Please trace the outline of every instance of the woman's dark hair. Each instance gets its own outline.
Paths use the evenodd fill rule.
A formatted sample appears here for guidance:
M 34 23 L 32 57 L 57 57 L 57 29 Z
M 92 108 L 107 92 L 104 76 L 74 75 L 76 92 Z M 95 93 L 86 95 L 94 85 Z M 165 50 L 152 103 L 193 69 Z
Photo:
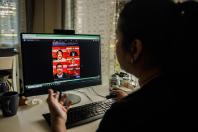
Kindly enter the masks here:
M 123 38 L 123 45 L 128 53 L 131 49 L 131 42 L 135 39 L 140 39 L 143 43 L 146 50 L 150 52 L 151 56 L 151 62 L 155 64 L 156 63 L 162 66 L 166 70 L 174 70 L 181 71 L 177 68 L 189 68 L 193 65 L 194 52 L 195 54 L 197 51 L 195 42 L 197 42 L 195 35 L 196 35 L 194 31 L 198 31 L 197 28 L 198 27 L 196 18 L 198 14 L 198 5 L 196 2 L 190 1 L 178 4 L 168 0 L 133 0 L 126 4 L 124 8 L 120 14 L 118 25 L 118 29 L 121 33 Z M 190 62 L 190 67 L 183 63 L 187 63 Z

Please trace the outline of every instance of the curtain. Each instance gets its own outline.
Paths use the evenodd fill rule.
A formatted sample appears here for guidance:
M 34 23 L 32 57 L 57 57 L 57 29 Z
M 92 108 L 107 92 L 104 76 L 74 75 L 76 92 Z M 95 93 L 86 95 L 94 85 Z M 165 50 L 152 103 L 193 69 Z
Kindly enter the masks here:
M 32 31 L 33 33 L 33 26 L 34 14 L 35 4 L 35 0 L 26 0 L 25 6 L 26 12 L 26 22 L 27 32 L 31 33 Z
M 109 77 L 114 71 L 114 66 L 115 60 L 114 56 L 115 34 L 115 29 L 116 25 L 115 21 L 116 17 L 116 0 L 75 0 L 74 7 L 74 12 L 75 16 L 74 17 L 74 28 L 77 34 L 97 34 L 101 35 L 101 57 L 102 79 L 103 85 L 108 85 L 109 83 Z

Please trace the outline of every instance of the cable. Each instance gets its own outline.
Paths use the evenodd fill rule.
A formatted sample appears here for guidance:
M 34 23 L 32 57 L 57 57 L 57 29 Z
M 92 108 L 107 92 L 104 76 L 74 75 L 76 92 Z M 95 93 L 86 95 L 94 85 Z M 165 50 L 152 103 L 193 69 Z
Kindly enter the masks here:
M 101 95 L 96 92 L 93 87 L 91 87 L 92 91 L 98 96 L 104 98 L 106 98 L 106 96 Z
M 88 96 L 89 95 L 85 92 L 84 92 L 77 90 L 73 90 L 83 94 L 92 102 L 94 101 Z
M 8 86 L 9 91 L 11 88 L 14 92 L 14 86 L 13 88 L 11 81 L 10 83 L 9 79 L 7 79 L 6 83 Z

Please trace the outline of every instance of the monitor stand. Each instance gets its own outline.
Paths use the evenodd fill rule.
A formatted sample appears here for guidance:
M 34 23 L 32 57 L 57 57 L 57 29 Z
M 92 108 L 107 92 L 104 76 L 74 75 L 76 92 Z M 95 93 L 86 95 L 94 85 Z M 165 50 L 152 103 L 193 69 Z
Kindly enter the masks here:
M 71 101 L 71 105 L 79 103 L 81 101 L 81 97 L 80 96 L 75 94 L 67 93 L 67 98 Z

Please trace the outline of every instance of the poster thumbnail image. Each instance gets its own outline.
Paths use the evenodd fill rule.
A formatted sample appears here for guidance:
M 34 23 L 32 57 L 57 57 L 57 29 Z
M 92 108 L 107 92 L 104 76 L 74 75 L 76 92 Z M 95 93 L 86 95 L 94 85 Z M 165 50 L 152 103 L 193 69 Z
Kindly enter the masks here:
M 53 68 L 53 72 L 54 78 L 55 80 L 72 79 L 80 78 L 80 50 L 79 46 L 53 46 L 52 49 Z

